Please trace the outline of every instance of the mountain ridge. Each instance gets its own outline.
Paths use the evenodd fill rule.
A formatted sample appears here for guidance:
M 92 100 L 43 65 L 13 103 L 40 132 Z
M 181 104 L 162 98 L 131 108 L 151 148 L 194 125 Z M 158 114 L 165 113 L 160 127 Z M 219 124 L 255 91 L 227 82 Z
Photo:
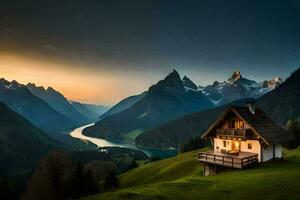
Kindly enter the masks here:
M 237 72 L 233 72 L 232 76 L 226 80 L 222 82 L 215 81 L 212 85 L 208 85 L 201 88 L 202 91 L 216 106 L 228 103 L 239 99 L 246 98 L 258 98 L 263 95 L 279 86 L 282 83 L 283 79 L 279 77 L 274 78 L 270 80 L 266 80 L 261 82 L 257 82 L 243 77 L 239 71 L 235 71 Z
M 88 104 L 80 102 L 70 100 L 69 103 L 70 101 L 71 106 L 84 116 L 89 119 L 93 121 L 97 121 L 102 114 L 108 111 L 108 107 L 101 105 Z
M 98 137 L 116 139 L 122 139 L 121 135 L 131 133 L 132 131 L 143 130 L 179 116 L 202 109 L 206 109 L 214 105 L 199 91 L 186 90 L 183 85 L 183 83 L 177 71 L 174 70 L 162 80 L 158 81 L 157 84 L 150 86 L 145 96 L 139 101 L 127 109 L 121 112 L 104 118 L 95 124 L 95 125 L 84 130 L 84 134 Z
M 2 78 L 0 81 L 0 100 L 8 106 L 12 110 L 16 112 L 24 117 L 34 125 L 41 129 L 50 135 L 58 136 L 65 131 L 70 130 L 76 127 L 76 123 L 64 115 L 56 111 L 47 103 L 38 97 L 32 94 L 26 86 L 21 84 L 16 81 L 12 81 L 10 82 Z
M 215 108 L 187 115 L 153 128 L 142 133 L 137 137 L 135 141 L 137 145 L 142 147 L 167 148 L 171 147 L 178 148 L 180 145 L 191 137 L 200 136 L 204 132 L 223 110 L 230 105 L 244 105 L 250 99 L 241 99 Z M 298 102 L 300 102 L 300 68 L 292 73 L 291 76 L 273 90 L 255 100 L 258 107 L 262 108 L 275 122 L 285 125 L 288 119 L 292 119 L 300 116 L 300 106 Z
M 47 87 L 47 89 L 46 89 L 42 86 L 37 86 L 33 83 L 29 83 L 25 86 L 29 89 L 32 94 L 38 97 L 50 105 L 53 109 L 62 114 L 66 116 L 77 123 L 79 125 L 77 126 L 89 123 L 89 120 L 75 109 L 73 107 L 69 102 L 66 97 L 58 91 L 51 87 Z

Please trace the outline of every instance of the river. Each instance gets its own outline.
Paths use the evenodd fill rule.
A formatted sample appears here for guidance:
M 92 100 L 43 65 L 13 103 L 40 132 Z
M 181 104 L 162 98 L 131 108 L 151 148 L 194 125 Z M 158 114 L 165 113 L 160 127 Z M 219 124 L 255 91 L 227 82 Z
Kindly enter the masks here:
M 157 156 L 163 158 L 171 157 L 177 155 L 177 150 L 167 149 L 144 149 L 136 147 L 135 145 L 123 143 L 119 143 L 113 142 L 103 139 L 86 136 L 82 134 L 83 129 L 84 129 L 87 127 L 94 125 L 94 123 L 86 125 L 77 128 L 70 132 L 70 135 L 74 138 L 85 140 L 90 142 L 98 146 L 99 147 L 122 147 L 136 149 L 140 150 L 144 152 L 149 156 Z

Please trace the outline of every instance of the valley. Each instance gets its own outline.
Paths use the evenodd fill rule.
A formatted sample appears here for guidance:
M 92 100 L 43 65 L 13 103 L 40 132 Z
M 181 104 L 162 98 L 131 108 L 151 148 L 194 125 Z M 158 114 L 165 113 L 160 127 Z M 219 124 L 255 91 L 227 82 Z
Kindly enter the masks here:
M 166 158 L 171 157 L 177 155 L 177 150 L 175 149 L 170 149 L 150 148 L 140 148 L 136 146 L 132 143 L 128 143 L 122 142 L 124 143 L 119 142 L 115 142 L 104 139 L 86 136 L 82 134 L 82 131 L 86 128 L 94 125 L 94 123 L 90 124 L 79 127 L 75 129 L 69 133 L 72 137 L 83 141 L 86 142 L 90 142 L 94 144 L 99 148 L 105 148 L 116 147 L 133 149 L 142 151 L 143 152 L 149 157 L 153 156 L 161 158 Z

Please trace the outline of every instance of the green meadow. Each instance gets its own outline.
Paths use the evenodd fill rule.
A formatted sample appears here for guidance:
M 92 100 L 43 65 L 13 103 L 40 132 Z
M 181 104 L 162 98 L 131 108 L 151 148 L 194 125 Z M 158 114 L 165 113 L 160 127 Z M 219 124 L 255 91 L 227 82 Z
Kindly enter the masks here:
M 197 153 L 201 150 L 181 154 L 175 157 L 147 164 L 127 172 L 119 176 L 120 188 L 110 192 L 103 193 L 85 198 L 86 200 L 131 199 L 176 199 L 180 200 L 185 199 L 222 199 L 233 200 L 237 199 L 250 200 L 268 199 L 277 200 L 300 199 L 300 148 L 293 150 L 284 150 L 284 159 L 271 161 L 266 163 L 260 164 L 250 169 L 229 171 L 223 172 L 215 176 L 203 177 L 203 165 L 197 161 Z

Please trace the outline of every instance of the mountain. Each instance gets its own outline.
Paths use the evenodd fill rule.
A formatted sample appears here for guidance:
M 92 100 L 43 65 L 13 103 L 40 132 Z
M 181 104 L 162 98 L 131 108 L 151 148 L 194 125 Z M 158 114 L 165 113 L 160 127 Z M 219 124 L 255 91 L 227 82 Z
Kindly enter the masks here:
M 20 84 L 15 81 L 10 82 L 2 78 L 0 81 L 0 101 L 4 102 L 10 109 L 16 112 L 24 117 L 37 127 L 41 129 L 48 134 L 53 135 L 59 136 L 63 132 L 67 131 L 76 127 L 77 125 L 76 123 L 64 115 L 56 111 L 52 108 L 44 101 L 38 97 L 32 94 L 28 88 L 24 85 Z
M 165 79 L 160 81 L 156 84 L 151 86 L 143 98 L 127 109 L 113 115 L 105 117 L 93 126 L 85 129 L 84 134 L 96 137 L 112 139 L 127 139 L 132 140 L 142 131 L 179 117 L 189 113 L 211 108 L 213 105 L 205 95 L 201 91 L 190 89 L 185 87 L 177 71 L 174 71 L 168 75 Z
M 70 101 L 70 103 L 74 109 L 75 109 L 82 115 L 89 119 L 89 120 L 96 121 L 99 119 L 99 116 L 108 110 L 108 107 L 100 105 L 87 104 L 79 102 L 74 101 Z
M 122 100 L 115 105 L 102 115 L 101 114 L 100 118 L 103 118 L 110 115 L 116 114 L 124 110 L 125 110 L 133 105 L 142 99 L 147 93 L 148 92 L 143 92 L 143 93 L 136 95 L 128 97 Z
M 245 104 L 248 99 L 243 99 L 211 109 L 195 113 L 190 114 L 174 120 L 165 123 L 157 127 L 147 130 L 139 135 L 135 140 L 136 145 L 141 147 L 158 148 L 179 148 L 181 144 L 187 140 L 192 137 L 198 136 L 205 131 L 216 118 L 218 116 L 230 105 L 241 106 Z
M 84 116 L 76 110 L 62 94 L 51 87 L 48 87 L 46 90 L 45 88 L 41 86 L 39 87 L 32 83 L 30 83 L 26 85 L 32 94 L 38 97 L 50 105 L 53 109 L 62 114 L 66 116 L 75 122 L 79 125 L 85 124 L 89 122 L 89 119 Z
M 212 109 L 191 114 L 163 124 L 157 127 L 148 130 L 140 134 L 135 141 L 138 146 L 149 147 L 164 148 L 173 147 L 177 148 L 184 142 L 191 137 L 200 136 L 218 116 L 224 109 L 230 105 L 244 105 L 247 98 L 233 102 Z M 273 90 L 267 93 L 256 100 L 257 106 L 261 108 L 276 122 L 285 125 L 287 121 L 300 116 L 300 67 L 298 70 L 291 74 L 291 76 Z M 275 80 L 276 83 L 279 80 Z
M 299 105 L 300 99 L 300 68 L 292 73 L 290 77 L 288 78 L 274 90 L 271 91 L 257 100 L 257 105 L 262 108 L 263 108 L 265 112 L 271 116 L 275 121 L 284 125 L 285 125 L 288 120 L 295 118 L 300 116 L 300 103 Z
M 203 92 L 216 106 L 231 102 L 237 100 L 245 98 L 257 98 L 276 88 L 281 84 L 283 80 L 279 76 L 271 80 L 268 80 L 258 83 L 256 81 L 247 79 L 242 76 L 240 72 L 233 72 L 232 76 L 225 81 L 220 83 L 221 82 L 216 81 L 211 85 L 201 88 Z
M 186 89 L 193 90 L 197 91 L 198 89 L 197 85 L 186 76 L 184 76 L 183 80 L 182 78 L 183 85 Z
M 270 80 L 266 80 L 260 83 L 261 87 L 261 91 L 266 93 L 267 92 L 268 92 L 278 87 L 283 81 L 283 79 L 279 77 L 276 77 Z
M 110 107 L 102 105 L 89 104 L 83 103 L 82 103 L 84 106 L 96 113 L 98 117 L 103 114 L 107 111 L 108 111 Z
M 9 109 L 4 103 L 0 102 L 0 161 L 0 173 L 2 174 L 9 175 L 9 173 L 14 173 L 20 170 L 33 169 L 38 160 L 54 147 L 58 145 L 55 141 L 51 139 L 45 134 L 40 130 L 34 126 L 28 121 L 23 117 Z

